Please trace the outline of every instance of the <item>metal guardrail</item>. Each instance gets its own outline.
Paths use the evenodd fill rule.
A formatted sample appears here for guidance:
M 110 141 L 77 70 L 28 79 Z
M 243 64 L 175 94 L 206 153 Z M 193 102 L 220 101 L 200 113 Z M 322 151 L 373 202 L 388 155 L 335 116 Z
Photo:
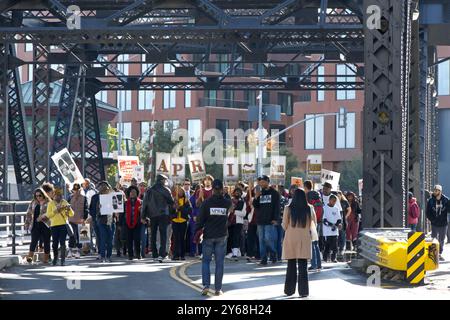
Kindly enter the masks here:
M 0 224 L 0 229 L 6 229 L 6 235 L 0 236 L 0 238 L 6 238 L 6 244 L 8 247 L 8 239 L 11 238 L 12 254 L 16 255 L 17 238 L 23 238 L 28 235 L 27 230 L 24 229 L 26 215 L 26 211 L 17 211 L 17 206 L 28 206 L 29 201 L 0 201 L 0 217 L 5 217 L 6 222 Z M 20 222 L 18 223 L 15 219 L 20 216 Z M 17 234 L 17 228 L 20 228 L 21 232 Z M 8 207 L 10 211 L 6 211 L 4 207 Z

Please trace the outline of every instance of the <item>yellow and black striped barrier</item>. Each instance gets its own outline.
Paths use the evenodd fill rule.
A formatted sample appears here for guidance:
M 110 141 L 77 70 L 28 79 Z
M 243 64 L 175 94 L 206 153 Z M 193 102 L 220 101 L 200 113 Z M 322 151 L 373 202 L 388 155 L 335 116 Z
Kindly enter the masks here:
M 406 274 L 408 283 L 415 285 L 423 285 L 425 276 L 425 234 L 422 232 L 412 232 L 408 234 L 407 260 L 407 267 Z

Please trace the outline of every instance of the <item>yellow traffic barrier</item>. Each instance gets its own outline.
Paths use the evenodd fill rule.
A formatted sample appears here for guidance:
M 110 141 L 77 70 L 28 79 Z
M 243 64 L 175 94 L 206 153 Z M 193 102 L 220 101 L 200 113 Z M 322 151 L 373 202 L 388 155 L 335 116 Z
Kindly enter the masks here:
M 423 285 L 425 276 L 425 236 L 423 232 L 411 232 L 408 236 L 407 261 L 407 268 L 406 273 L 407 281 L 411 284 L 418 284 Z
M 416 245 L 416 241 L 420 238 L 421 243 L 423 235 L 424 249 L 423 253 L 424 271 L 429 271 L 436 270 L 439 266 L 438 260 L 439 256 L 439 244 L 436 239 L 426 238 L 423 233 L 416 233 L 411 237 L 407 237 L 411 229 L 395 228 L 387 228 L 383 229 L 365 229 L 360 235 L 360 239 L 359 254 L 366 259 L 378 265 L 392 270 L 405 271 L 412 270 L 411 277 L 415 271 L 420 270 L 416 268 L 423 260 L 413 260 L 414 256 L 420 248 Z M 408 269 L 408 262 L 413 263 Z M 411 247 L 410 251 L 407 250 Z

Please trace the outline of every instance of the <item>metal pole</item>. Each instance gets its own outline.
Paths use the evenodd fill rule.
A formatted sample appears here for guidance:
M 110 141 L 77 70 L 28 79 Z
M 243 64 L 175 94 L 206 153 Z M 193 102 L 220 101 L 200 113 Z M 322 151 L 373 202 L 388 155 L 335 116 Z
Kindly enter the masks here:
M 15 255 L 16 253 L 16 221 L 15 223 L 16 217 L 16 205 L 14 201 L 13 204 L 13 212 L 12 229 L 12 254 Z
M 118 106 L 119 108 L 119 115 L 118 122 L 119 124 L 118 129 L 119 127 L 118 134 L 118 155 L 122 155 L 122 150 L 121 146 L 122 142 L 122 131 L 123 127 L 122 120 L 122 105 L 120 101 Z M 117 94 L 120 94 L 120 91 L 118 91 Z
M 384 177 L 384 173 L 385 157 L 384 152 L 381 152 L 380 158 L 380 167 L 381 165 L 380 172 L 381 176 L 380 187 L 380 227 L 383 228 L 384 228 L 384 186 L 385 182 Z
M 263 94 L 262 90 L 260 90 L 259 101 L 258 123 L 258 169 L 257 167 L 258 176 L 262 176 L 263 172 L 263 165 L 262 161 L 263 155 L 263 148 L 264 144 L 263 137 L 263 125 L 262 121 L 263 121 L 262 117 L 263 111 Z

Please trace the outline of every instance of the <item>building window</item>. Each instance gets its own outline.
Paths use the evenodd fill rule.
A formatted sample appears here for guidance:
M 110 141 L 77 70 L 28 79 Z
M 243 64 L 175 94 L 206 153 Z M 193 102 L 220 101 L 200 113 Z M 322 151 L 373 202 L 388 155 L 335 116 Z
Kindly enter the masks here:
M 257 105 L 257 101 L 256 97 L 257 97 L 256 91 L 252 91 L 249 90 L 245 91 L 244 92 L 244 99 L 249 103 L 247 104 L 252 106 Z
M 163 103 L 163 109 L 168 109 L 175 108 L 176 102 L 176 91 L 174 90 L 164 90 Z
M 304 119 L 311 119 L 306 121 L 305 122 L 305 150 L 324 149 L 324 117 L 319 115 L 311 114 L 306 114 Z M 319 117 L 312 118 L 316 116 Z
M 164 71 L 163 69 L 164 74 L 174 73 L 175 71 L 175 67 L 171 64 L 166 63 L 165 65 L 164 63 Z
M 95 95 L 96 99 L 105 103 L 107 103 L 108 91 L 103 90 L 101 91 L 100 91 Z
M 252 122 L 250 121 L 246 121 L 240 120 L 239 123 L 239 128 L 244 130 L 244 132 L 252 128 Z
M 229 90 L 225 90 L 224 93 L 225 106 L 228 107 L 233 107 L 234 97 L 234 91 Z
M 186 90 L 184 91 L 185 95 L 185 108 L 190 108 L 191 106 L 191 90 Z
M 129 73 L 129 65 L 127 64 L 118 64 L 117 67 L 118 70 L 125 75 L 128 75 Z M 125 62 L 129 61 L 129 56 L 128 54 L 118 55 L 117 60 L 119 62 Z
M 215 90 L 207 90 L 209 91 L 205 91 L 205 98 L 206 106 L 216 106 L 217 104 L 217 91 Z
M 120 90 L 118 91 L 117 92 L 117 106 L 120 110 L 125 111 L 130 111 L 131 109 L 131 91 L 129 90 Z
M 150 135 L 150 122 L 141 122 L 141 143 L 148 142 Z
M 147 71 L 150 67 L 154 66 L 153 64 L 149 63 L 145 63 L 146 59 L 145 54 L 142 54 L 141 57 L 141 74 L 142 74 Z M 150 75 L 154 75 L 156 71 L 156 67 L 155 67 L 150 74 Z
M 153 106 L 154 94 L 154 92 L 149 90 L 141 90 L 139 91 L 138 100 L 138 110 L 151 110 Z
M 217 55 L 218 65 L 218 71 L 221 72 L 225 72 L 228 68 L 229 67 L 228 60 L 228 55 L 226 54 L 219 54 Z
M 201 120 L 199 119 L 189 119 L 188 122 L 188 135 L 189 139 L 188 144 L 188 148 L 191 153 L 197 152 L 201 152 L 202 150 L 202 137 L 201 133 L 202 131 L 201 124 Z
M 281 107 L 281 112 L 284 113 L 289 116 L 292 116 L 293 112 L 293 103 L 292 94 L 284 93 L 278 93 L 278 103 Z
M 33 50 L 33 44 L 31 43 L 25 43 L 25 52 L 32 52 Z
M 325 72 L 325 67 L 323 66 L 319 66 L 317 70 L 317 76 L 318 74 L 317 80 L 318 84 L 325 82 L 325 76 L 324 78 Z M 325 99 L 325 91 L 323 90 L 318 90 L 317 93 L 317 101 L 324 101 Z
M 163 120 L 163 125 L 164 131 L 171 133 L 179 128 L 179 120 L 165 120 L 164 122 Z
M 354 82 L 356 81 L 355 72 L 348 66 L 344 64 L 340 64 L 336 65 L 337 82 Z M 336 100 L 352 100 L 356 99 L 356 97 L 355 90 L 337 90 L 336 93 Z M 352 67 L 356 68 L 356 65 Z
M 267 91 L 263 91 L 262 95 L 263 103 L 264 104 L 270 104 L 270 93 Z
M 270 127 L 270 134 L 275 133 L 275 130 L 279 130 L 277 131 L 280 132 L 285 129 L 286 129 L 286 127 L 285 125 L 271 124 Z M 285 145 L 286 143 L 286 132 L 285 132 L 281 134 L 277 138 L 280 145 Z
M 132 123 L 130 122 L 123 122 L 120 124 L 119 122 L 117 125 L 117 130 L 120 131 L 123 140 L 124 139 L 131 139 L 132 137 Z
M 356 128 L 355 113 L 347 113 L 347 119 L 345 128 L 339 128 L 338 118 L 336 115 L 336 149 L 346 149 L 355 148 L 355 143 L 356 139 L 355 138 Z
M 226 139 L 226 133 L 228 128 L 229 130 L 229 120 L 220 119 L 216 119 L 216 129 L 218 129 L 222 134 L 223 140 L 225 145 Z
M 34 65 L 30 64 L 28 66 L 28 81 L 33 81 L 33 66 Z
M 443 62 L 438 65 L 438 94 L 442 96 L 443 95 L 450 95 L 450 59 L 449 61 Z

